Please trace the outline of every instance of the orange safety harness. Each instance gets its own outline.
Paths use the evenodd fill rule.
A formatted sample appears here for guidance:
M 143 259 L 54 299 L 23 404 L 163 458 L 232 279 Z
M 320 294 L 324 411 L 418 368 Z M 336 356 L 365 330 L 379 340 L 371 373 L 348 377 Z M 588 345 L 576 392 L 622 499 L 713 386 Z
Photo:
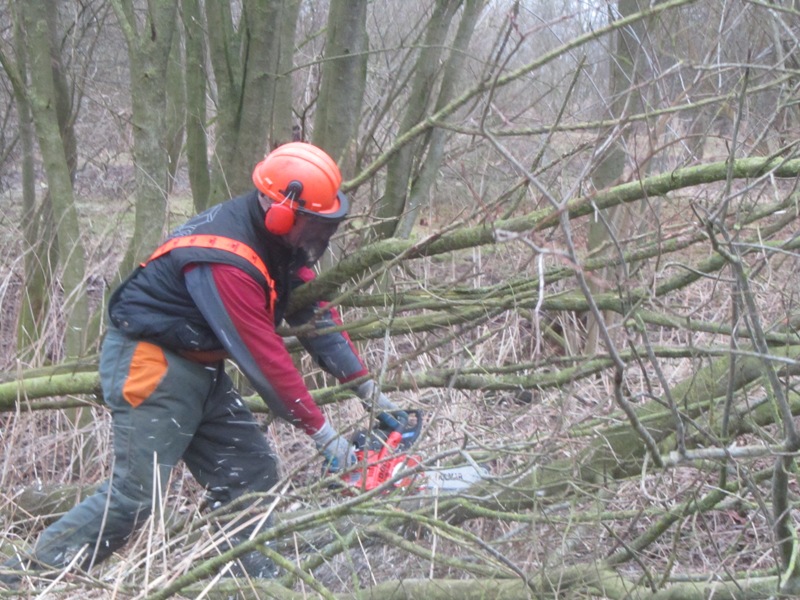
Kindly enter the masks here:
M 262 260 L 254 250 L 242 242 L 230 238 L 214 235 L 189 235 L 170 239 L 158 248 L 154 252 L 141 266 L 145 267 L 148 263 L 164 255 L 177 248 L 184 248 L 191 247 L 217 249 L 232 253 L 248 261 L 263 275 L 270 289 L 269 295 L 270 311 L 274 313 L 277 296 L 276 287 L 274 282 Z

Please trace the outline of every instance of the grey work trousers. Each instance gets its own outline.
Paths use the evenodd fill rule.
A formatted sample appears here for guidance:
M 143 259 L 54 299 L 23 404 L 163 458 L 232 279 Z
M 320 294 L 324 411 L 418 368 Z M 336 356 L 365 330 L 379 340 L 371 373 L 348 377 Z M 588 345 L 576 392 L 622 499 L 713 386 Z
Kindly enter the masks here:
M 276 459 L 266 439 L 220 362 L 210 365 L 196 363 L 152 344 L 132 340 L 112 328 L 104 340 L 100 362 L 100 376 L 105 400 L 112 413 L 114 460 L 111 478 L 101 486 L 98 492 L 82 501 L 42 533 L 30 557 L 42 565 L 59 568 L 65 567 L 82 547 L 87 554 L 78 564 L 86 568 L 103 560 L 120 547 L 149 515 L 154 502 L 160 503 L 159 488 L 165 493 L 171 469 L 182 459 L 198 482 L 205 487 L 213 507 L 223 505 L 247 492 L 263 492 L 271 489 L 278 479 Z

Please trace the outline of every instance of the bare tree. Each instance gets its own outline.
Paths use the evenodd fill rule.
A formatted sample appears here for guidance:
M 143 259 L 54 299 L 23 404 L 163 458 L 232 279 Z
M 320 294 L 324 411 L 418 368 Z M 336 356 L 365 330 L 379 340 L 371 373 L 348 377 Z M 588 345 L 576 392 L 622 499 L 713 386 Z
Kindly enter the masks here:
M 455 15 L 462 3 L 460 0 L 440 0 L 435 2 L 428 22 L 424 29 L 424 36 L 420 41 L 420 48 L 412 73 L 405 112 L 399 127 L 399 134 L 405 134 L 429 114 L 440 69 L 441 58 L 447 45 L 447 38 Z M 416 138 L 410 140 L 395 152 L 388 163 L 386 185 L 376 213 L 378 221 L 374 228 L 378 238 L 392 237 L 396 232 L 399 221 L 405 210 L 409 184 L 417 160 L 424 150 L 423 140 Z
M 171 513 L 149 523 L 144 534 L 92 579 L 53 584 L 52 595 L 108 582 L 143 598 L 243 595 L 249 597 L 583 597 L 626 598 L 791 597 L 800 587 L 793 474 L 800 403 L 794 380 L 798 370 L 798 156 L 792 99 L 796 94 L 795 3 L 694 0 L 621 3 L 529 0 L 341 3 L 185 2 L 182 6 L 187 103 L 187 163 L 197 208 L 222 197 L 204 184 L 209 155 L 225 175 L 224 195 L 245 184 L 254 156 L 290 135 L 291 109 L 302 133 L 346 157 L 356 216 L 341 232 L 342 259 L 294 294 L 291 310 L 323 298 L 347 312 L 348 331 L 383 386 L 404 407 L 424 411 L 425 431 L 412 451 L 421 463 L 398 477 L 444 466 L 484 465 L 491 474 L 460 493 L 435 495 L 422 485 L 363 494 L 319 478 L 319 460 L 306 438 L 278 425 L 275 447 L 286 461 L 286 478 L 275 492 L 276 525 L 234 550 L 220 554 L 220 530 L 205 527 L 209 519 L 262 518 L 251 514 L 200 515 L 185 509 L 198 495 L 183 471 L 168 485 Z M 0 474 L 8 499 L 0 500 L 0 524 L 11 546 L 38 524 L 29 514 L 51 514 L 57 498 L 25 485 L 29 471 L 58 478 L 59 455 L 22 430 L 49 421 L 50 410 L 94 402 L 99 389 L 95 365 L 90 360 L 0 375 Z M 356 431 L 369 425 L 345 386 L 334 386 L 298 353 L 327 415 Z M 216 578 L 236 555 L 259 547 L 280 565 L 283 575 L 272 582 Z M 592 227 L 603 221 L 607 251 L 588 251 Z M 262 39 L 286 16 L 294 42 Z M 598 342 L 587 351 L 585 323 L 595 321 Z M 281 328 L 292 351 L 301 329 Z M 344 125 L 332 128 L 331 109 L 339 104 Z M 631 208 L 629 226 L 607 217 Z M 177 189 L 169 199 L 189 204 L 187 189 Z M 353 84 L 338 98 L 337 76 Z M 338 19 L 346 4 L 354 13 Z
M 647 162 L 638 160 L 642 151 L 636 148 L 636 141 L 642 138 L 640 131 L 650 123 L 627 123 L 628 114 L 642 114 L 644 107 L 639 82 L 644 81 L 648 58 L 647 28 L 645 22 L 637 21 L 629 26 L 616 31 L 613 37 L 613 49 L 608 54 L 609 65 L 608 90 L 609 103 L 607 116 L 615 123 L 599 137 L 596 147 L 598 159 L 591 175 L 592 185 L 599 189 L 603 189 L 622 179 L 626 166 L 646 169 Z M 587 241 L 587 251 L 609 256 L 616 251 L 616 240 L 629 237 L 634 223 L 638 220 L 635 209 L 630 207 L 621 207 L 606 213 L 598 213 L 594 223 L 590 226 Z M 596 292 L 603 286 L 619 285 L 627 279 L 623 270 L 631 266 L 623 264 L 606 270 L 600 277 L 601 284 L 589 286 Z M 628 17 L 641 11 L 645 5 L 637 1 L 620 0 L 615 7 L 610 5 L 610 19 Z M 598 348 L 599 326 L 593 315 L 587 315 L 586 354 L 593 355 Z M 608 312 L 604 318 L 614 318 Z
M 127 44 L 130 63 L 130 87 L 131 91 L 136 190 L 135 226 L 131 242 L 121 266 L 121 272 L 128 272 L 158 246 L 166 230 L 169 155 L 167 154 L 166 127 L 167 70 L 176 26 L 177 6 L 175 2 L 164 0 L 149 3 L 146 10 L 142 10 L 131 0 L 110 0 Z
M 89 318 L 89 308 L 86 294 L 84 245 L 73 193 L 73 178 L 76 166 L 76 149 L 71 102 L 58 46 L 58 33 L 55 16 L 44 3 L 32 2 L 22 6 L 19 16 L 26 39 L 25 44 L 30 62 L 30 86 L 23 91 L 33 119 L 47 179 L 47 198 L 44 203 L 43 216 L 45 225 L 52 218 L 58 256 L 59 276 L 66 305 L 67 323 L 64 346 L 65 355 L 72 357 L 79 356 L 91 341 L 87 338 Z M 42 248 L 34 259 L 45 260 L 49 253 L 46 241 L 43 247 L 34 243 L 33 248 Z M 14 78 L 20 85 L 25 83 L 25 72 L 19 72 Z M 38 310 L 31 316 L 35 319 L 42 319 L 43 315 Z M 23 116 L 26 105 L 23 99 Z M 41 283 L 49 281 L 46 276 Z
M 231 3 L 215 1 L 205 3 L 210 60 L 214 73 L 216 118 L 210 199 L 217 203 L 250 187 L 250 173 L 255 162 L 272 146 L 291 140 L 292 130 L 289 99 L 285 94 L 292 57 L 292 47 L 299 3 L 294 0 L 245 0 L 238 18 L 234 18 Z
M 315 118 L 312 142 L 324 149 L 342 165 L 346 177 L 353 174 L 357 136 L 367 75 L 367 64 L 369 44 L 366 28 L 367 0 L 350 1 L 332 0 L 330 10 L 325 51 L 326 57 L 323 65 L 319 99 Z

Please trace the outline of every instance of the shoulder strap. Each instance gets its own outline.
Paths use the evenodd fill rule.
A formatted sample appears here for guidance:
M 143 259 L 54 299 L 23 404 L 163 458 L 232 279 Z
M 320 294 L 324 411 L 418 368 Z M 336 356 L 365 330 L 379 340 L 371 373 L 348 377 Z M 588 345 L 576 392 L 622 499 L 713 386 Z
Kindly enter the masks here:
M 277 297 L 277 292 L 274 282 L 262 260 L 254 250 L 242 242 L 226 237 L 214 235 L 189 235 L 172 238 L 158 248 L 154 252 L 141 266 L 145 266 L 150 262 L 168 253 L 177 248 L 184 248 L 188 247 L 218 249 L 232 253 L 248 261 L 263 275 L 270 289 L 269 295 L 270 309 L 273 313 Z

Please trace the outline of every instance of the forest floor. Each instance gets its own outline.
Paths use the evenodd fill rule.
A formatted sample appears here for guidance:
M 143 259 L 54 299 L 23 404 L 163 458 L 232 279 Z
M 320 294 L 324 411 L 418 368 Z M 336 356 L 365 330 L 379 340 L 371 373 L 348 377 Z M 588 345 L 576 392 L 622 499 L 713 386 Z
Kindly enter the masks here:
M 473 577 L 479 566 L 500 563 L 532 576 L 557 568 L 593 564 L 615 553 L 652 527 L 666 511 L 716 485 L 716 476 L 700 469 L 681 468 L 667 471 L 644 469 L 640 477 L 620 482 L 598 481 L 596 488 L 515 520 L 490 516 L 471 520 L 462 526 L 465 536 L 483 541 L 485 548 L 465 550 L 465 539 L 434 528 L 409 537 L 421 552 L 396 545 L 365 543 L 322 563 L 313 577 L 334 593 L 366 588 L 386 580 Z M 432 457 L 463 443 L 499 451 L 489 465 L 494 476 L 515 472 L 530 463 L 577 456 L 587 439 L 580 432 L 623 420 L 613 399 L 611 375 L 606 373 L 556 389 L 505 391 L 412 388 L 390 394 L 401 407 L 425 411 L 427 425 L 415 452 Z M 20 548 L 33 542 L 45 524 L 76 500 L 81 491 L 107 478 L 112 454 L 109 411 L 99 405 L 85 407 L 92 417 L 76 425 L 60 410 L 0 414 L 0 541 Z M 563 348 L 541 333 L 547 329 L 566 340 L 582 338 L 585 333 L 582 317 L 567 314 L 556 316 L 523 309 L 507 311 L 449 340 L 452 329 L 359 342 L 364 358 L 375 373 L 388 363 L 399 362 L 386 377 L 423 375 L 443 367 L 504 369 L 510 365 L 530 364 L 530 370 L 555 370 L 569 364 Z M 655 589 L 661 577 L 695 578 L 725 570 L 764 573 L 774 568 L 770 519 L 762 509 L 733 497 L 723 511 L 681 519 L 671 533 L 619 569 L 632 580 L 649 581 Z M 197 557 L 207 557 L 209 533 L 199 539 L 183 536 L 189 522 L 204 520 L 202 492 L 184 466 L 178 466 L 166 490 L 168 514 L 162 521 L 152 520 L 130 544 L 106 564 L 96 569 L 87 585 L 75 578 L 83 598 L 141 597 L 141 579 L 169 581 L 190 567 Z M 519 246 L 501 245 L 455 253 L 444 258 L 417 261 L 398 275 L 398 287 L 437 290 L 446 282 L 466 288 L 484 288 L 517 275 L 538 276 L 536 255 Z M 264 431 L 280 459 L 283 472 L 281 516 L 334 506 L 344 499 L 333 491 L 318 491 L 320 460 L 308 438 L 297 430 L 259 415 Z M 116 200 L 112 205 L 89 204 L 82 213 L 89 233 L 90 271 L 100 300 L 124 248 L 131 215 L 125 200 Z M 13 260 L 0 263 L 0 371 L 7 377 L 28 366 L 19 363 L 14 332 L 21 294 L 21 259 L 19 234 L 10 218 L 0 224 L 0 252 Z M 53 515 L 31 515 L 19 500 L 34 487 L 67 489 L 69 495 Z M 368 421 L 358 401 L 352 398 L 323 409 L 344 432 L 367 427 Z M 332 383 L 307 358 L 297 358 L 311 389 Z M 52 337 L 38 355 L 42 363 L 58 356 L 58 314 L 52 315 Z M 71 598 L 76 590 L 57 585 L 51 591 L 38 585 L 29 592 L 30 597 Z M 686 305 L 701 304 L 709 311 L 715 283 L 697 287 Z M 690 360 L 673 360 L 665 377 L 674 382 L 692 373 Z M 453 215 L 429 214 L 419 234 L 434 230 Z M 175 225 L 192 211 L 184 196 L 173 204 Z M 642 399 L 654 394 L 659 385 L 655 380 L 638 382 Z M 302 536 L 296 536 L 296 551 L 286 556 L 299 564 L 305 557 Z M 345 321 L 371 315 L 370 309 L 345 309 Z M 396 510 L 396 499 L 388 497 L 377 504 L 381 510 Z M 298 583 L 297 590 L 315 596 L 308 583 Z M 0 196 L 0 203 L 11 203 L 9 196 Z M 362 520 L 353 526 L 369 528 Z

